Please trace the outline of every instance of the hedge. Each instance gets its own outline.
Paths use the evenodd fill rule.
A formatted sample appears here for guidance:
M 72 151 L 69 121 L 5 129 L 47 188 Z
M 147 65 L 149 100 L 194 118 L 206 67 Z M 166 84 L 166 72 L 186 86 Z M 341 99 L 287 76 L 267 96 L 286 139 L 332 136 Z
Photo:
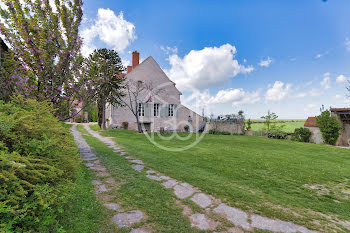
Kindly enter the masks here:
M 49 102 L 38 102 L 34 100 L 25 100 L 20 97 L 10 103 L 0 102 L 0 232 L 64 232 L 60 225 L 59 220 L 63 214 L 68 197 L 74 186 L 74 179 L 80 162 L 78 151 L 68 127 L 52 115 L 53 108 Z
M 231 135 L 231 133 L 227 131 L 222 131 L 211 129 L 207 132 L 210 134 L 219 135 Z

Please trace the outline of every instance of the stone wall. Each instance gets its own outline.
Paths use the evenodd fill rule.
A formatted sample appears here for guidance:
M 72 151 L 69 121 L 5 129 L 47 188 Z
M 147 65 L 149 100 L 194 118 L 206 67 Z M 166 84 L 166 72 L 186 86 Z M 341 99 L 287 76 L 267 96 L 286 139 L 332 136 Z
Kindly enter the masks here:
M 324 143 L 322 138 L 322 134 L 319 128 L 317 127 L 304 127 L 309 129 L 311 133 L 310 140 L 311 143 L 322 144 Z
M 231 133 L 232 134 L 244 134 L 245 132 L 244 127 L 245 127 L 244 123 L 237 123 L 225 121 L 218 121 L 212 122 L 214 121 L 210 122 L 209 123 L 210 129 L 212 129 L 222 131 L 226 131 Z
M 340 135 L 336 143 L 337 146 L 342 146 L 349 147 L 350 145 L 350 124 L 343 123 L 342 125 L 343 129 L 343 130 Z

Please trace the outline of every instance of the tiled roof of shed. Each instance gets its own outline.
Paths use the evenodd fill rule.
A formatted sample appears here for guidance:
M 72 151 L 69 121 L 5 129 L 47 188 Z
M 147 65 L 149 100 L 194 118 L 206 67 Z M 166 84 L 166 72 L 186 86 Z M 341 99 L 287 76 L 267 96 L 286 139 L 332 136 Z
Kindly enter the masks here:
M 308 117 L 308 118 L 304 124 L 304 127 L 317 127 L 316 121 L 316 117 Z

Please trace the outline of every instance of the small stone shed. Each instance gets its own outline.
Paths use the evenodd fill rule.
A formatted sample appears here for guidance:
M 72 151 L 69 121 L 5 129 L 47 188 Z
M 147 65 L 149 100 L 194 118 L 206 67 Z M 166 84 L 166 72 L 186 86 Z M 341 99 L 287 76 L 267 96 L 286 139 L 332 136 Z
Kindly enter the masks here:
M 304 127 L 309 129 L 311 133 L 310 140 L 310 142 L 318 144 L 323 144 L 323 141 L 321 132 L 319 128 L 316 123 L 316 117 L 308 117 L 308 118 L 304 124 Z
M 337 146 L 342 146 L 349 147 L 350 145 L 350 108 L 330 108 L 331 114 L 337 117 L 338 121 L 341 123 L 343 130 L 340 135 L 336 143 Z

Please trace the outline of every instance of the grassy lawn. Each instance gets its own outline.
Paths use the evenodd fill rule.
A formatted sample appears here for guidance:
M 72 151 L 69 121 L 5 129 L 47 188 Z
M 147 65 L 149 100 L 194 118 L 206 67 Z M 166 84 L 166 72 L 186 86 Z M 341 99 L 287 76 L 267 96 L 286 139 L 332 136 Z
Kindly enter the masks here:
M 201 232 L 191 228 L 190 223 L 187 217 L 183 216 L 181 207 L 177 206 L 174 201 L 174 194 L 169 190 L 164 188 L 159 182 L 146 178 L 145 175 L 138 172 L 131 168 L 130 163 L 124 158 L 116 154 L 113 150 L 97 139 L 91 136 L 83 136 L 87 142 L 94 150 L 96 154 L 100 159 L 102 165 L 106 167 L 111 176 L 117 181 L 118 189 L 112 193 L 115 197 L 115 201 L 122 206 L 124 211 L 138 209 L 144 212 L 147 216 L 147 218 L 144 222 L 140 223 L 150 227 L 155 232 Z M 131 229 L 125 228 L 121 228 L 111 232 L 130 232 Z M 84 133 L 88 134 L 86 130 L 81 126 L 78 126 L 78 130 Z M 111 219 L 112 215 L 107 218 Z
M 339 232 L 346 231 L 346 227 L 332 221 L 350 221 L 350 197 L 341 191 L 350 190 L 350 151 L 346 149 L 341 149 L 328 146 L 269 139 L 261 137 L 206 135 L 201 142 L 189 150 L 178 152 L 172 152 L 161 150 L 148 141 L 145 135 L 139 134 L 133 131 L 121 130 L 108 130 L 102 135 L 115 137 L 118 144 L 124 147 L 134 156 L 143 160 L 148 166 L 172 177 L 189 183 L 233 206 L 270 217 L 274 217 L 300 224 L 313 229 L 325 231 L 337 230 Z M 162 141 L 155 135 L 155 141 L 168 146 L 176 145 L 181 147 L 189 142 L 177 139 Z M 98 126 L 91 126 L 93 130 L 98 130 Z M 108 160 L 119 160 L 119 158 L 108 158 Z M 89 138 L 89 142 L 97 143 Z M 194 140 L 193 136 L 190 140 Z
M 75 182 L 75 186 L 71 187 L 72 192 L 67 204 L 68 208 L 64 210 L 62 214 L 62 218 L 59 220 L 62 225 L 65 232 L 110 232 L 113 228 L 110 227 L 109 220 L 105 217 L 107 217 L 107 212 L 105 207 L 97 200 L 94 192 L 94 188 L 91 182 L 95 177 L 93 173 L 87 169 L 84 165 L 81 165 L 79 170 L 77 173 L 77 178 Z
M 305 121 L 287 121 L 284 123 L 277 122 L 279 123 L 272 123 L 278 127 L 284 125 L 286 126 L 282 130 L 288 133 L 293 133 L 295 128 L 299 128 L 304 126 Z M 253 122 L 251 126 L 253 131 L 257 131 L 264 130 L 262 129 L 266 126 L 262 123 L 255 123 Z

